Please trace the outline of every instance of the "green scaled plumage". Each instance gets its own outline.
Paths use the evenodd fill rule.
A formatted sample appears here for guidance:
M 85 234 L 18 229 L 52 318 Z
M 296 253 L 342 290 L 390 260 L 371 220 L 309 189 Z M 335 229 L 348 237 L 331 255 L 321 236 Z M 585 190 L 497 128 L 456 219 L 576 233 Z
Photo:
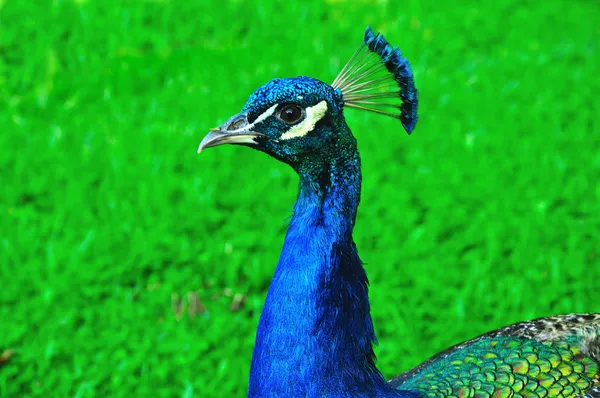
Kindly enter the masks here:
M 468 350 L 461 350 L 450 355 L 444 360 L 433 365 L 418 376 L 406 382 L 402 388 L 419 390 L 432 397 L 445 396 L 467 397 L 471 396 L 508 397 L 518 394 L 525 396 L 577 396 L 589 389 L 598 380 L 598 364 L 588 356 L 584 355 L 578 347 L 565 342 L 547 343 L 508 337 L 498 337 L 491 339 L 483 339 L 477 342 Z
M 418 367 L 392 380 L 391 384 L 398 388 L 418 391 L 430 397 L 492 397 L 496 398 L 521 397 L 600 397 L 600 314 L 583 314 L 552 317 L 515 324 L 489 333 L 451 348 L 437 355 Z

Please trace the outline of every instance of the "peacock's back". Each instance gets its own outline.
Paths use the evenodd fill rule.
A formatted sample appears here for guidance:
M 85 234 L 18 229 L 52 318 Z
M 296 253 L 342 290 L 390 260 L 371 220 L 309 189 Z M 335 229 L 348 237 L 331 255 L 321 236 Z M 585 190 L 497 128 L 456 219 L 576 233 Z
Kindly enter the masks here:
M 573 314 L 537 319 L 504 327 L 452 347 L 438 354 L 419 366 L 394 378 L 390 383 L 394 388 L 418 391 L 432 397 L 575 397 L 600 398 L 600 314 Z

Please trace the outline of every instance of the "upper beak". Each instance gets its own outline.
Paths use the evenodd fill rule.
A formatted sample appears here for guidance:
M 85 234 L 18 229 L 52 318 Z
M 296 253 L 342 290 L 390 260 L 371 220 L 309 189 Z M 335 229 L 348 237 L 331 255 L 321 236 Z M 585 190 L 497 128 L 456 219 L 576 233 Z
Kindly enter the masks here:
M 199 146 L 198 153 L 200 153 L 203 149 L 223 144 L 256 144 L 255 138 L 263 134 L 261 134 L 252 130 L 253 125 L 248 123 L 247 115 L 245 112 L 234 116 L 229 119 L 219 128 L 214 128 L 204 137 Z

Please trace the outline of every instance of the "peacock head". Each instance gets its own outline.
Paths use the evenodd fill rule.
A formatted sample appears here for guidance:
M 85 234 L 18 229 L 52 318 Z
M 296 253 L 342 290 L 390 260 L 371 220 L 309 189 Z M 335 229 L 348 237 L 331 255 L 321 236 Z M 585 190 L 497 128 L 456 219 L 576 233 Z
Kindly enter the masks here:
M 354 138 L 346 125 L 343 110 L 348 107 L 369 111 L 399 119 L 409 135 L 413 131 L 418 118 L 417 113 L 418 98 L 413 76 L 408 62 L 397 47 L 391 47 L 381 34 L 375 34 L 367 27 L 363 43 L 348 62 L 331 85 L 310 77 L 301 77 L 272 80 L 255 91 L 249 98 L 241 113 L 229 118 L 221 127 L 213 129 L 202 141 L 198 150 L 223 144 L 235 144 L 253 147 L 295 167 L 307 159 L 325 158 L 331 155 L 331 150 L 346 142 L 354 142 Z
M 341 91 L 311 77 L 295 77 L 297 78 L 274 79 L 258 89 L 251 95 L 241 113 L 232 117 L 217 129 L 213 129 L 203 140 L 198 149 L 228 143 L 250 146 L 294 166 L 309 154 L 316 153 L 334 143 L 343 133 L 343 129 L 335 128 L 343 123 L 343 100 Z

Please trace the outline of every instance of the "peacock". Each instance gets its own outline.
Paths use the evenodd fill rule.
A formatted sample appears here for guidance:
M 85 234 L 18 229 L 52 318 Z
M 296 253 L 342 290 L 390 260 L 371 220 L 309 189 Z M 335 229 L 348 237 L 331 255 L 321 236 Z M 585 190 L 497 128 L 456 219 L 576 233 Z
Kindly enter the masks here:
M 359 202 L 362 176 L 357 143 L 344 118 L 344 108 L 354 108 L 396 118 L 410 135 L 418 120 L 418 95 L 410 65 L 397 47 L 391 47 L 381 34 L 375 34 L 368 26 L 363 42 L 331 85 L 310 77 L 275 78 L 251 94 L 241 113 L 227 120 L 221 127 L 211 130 L 201 142 L 198 150 L 223 144 L 243 145 L 263 152 L 291 166 L 299 176 L 299 191 L 281 253 L 260 318 L 251 364 L 248 397 L 577 397 L 600 398 L 600 314 L 574 314 L 542 318 L 505 327 L 451 347 L 411 370 L 387 382 L 376 366 L 373 345 L 376 340 L 370 312 L 367 276 L 352 236 Z

